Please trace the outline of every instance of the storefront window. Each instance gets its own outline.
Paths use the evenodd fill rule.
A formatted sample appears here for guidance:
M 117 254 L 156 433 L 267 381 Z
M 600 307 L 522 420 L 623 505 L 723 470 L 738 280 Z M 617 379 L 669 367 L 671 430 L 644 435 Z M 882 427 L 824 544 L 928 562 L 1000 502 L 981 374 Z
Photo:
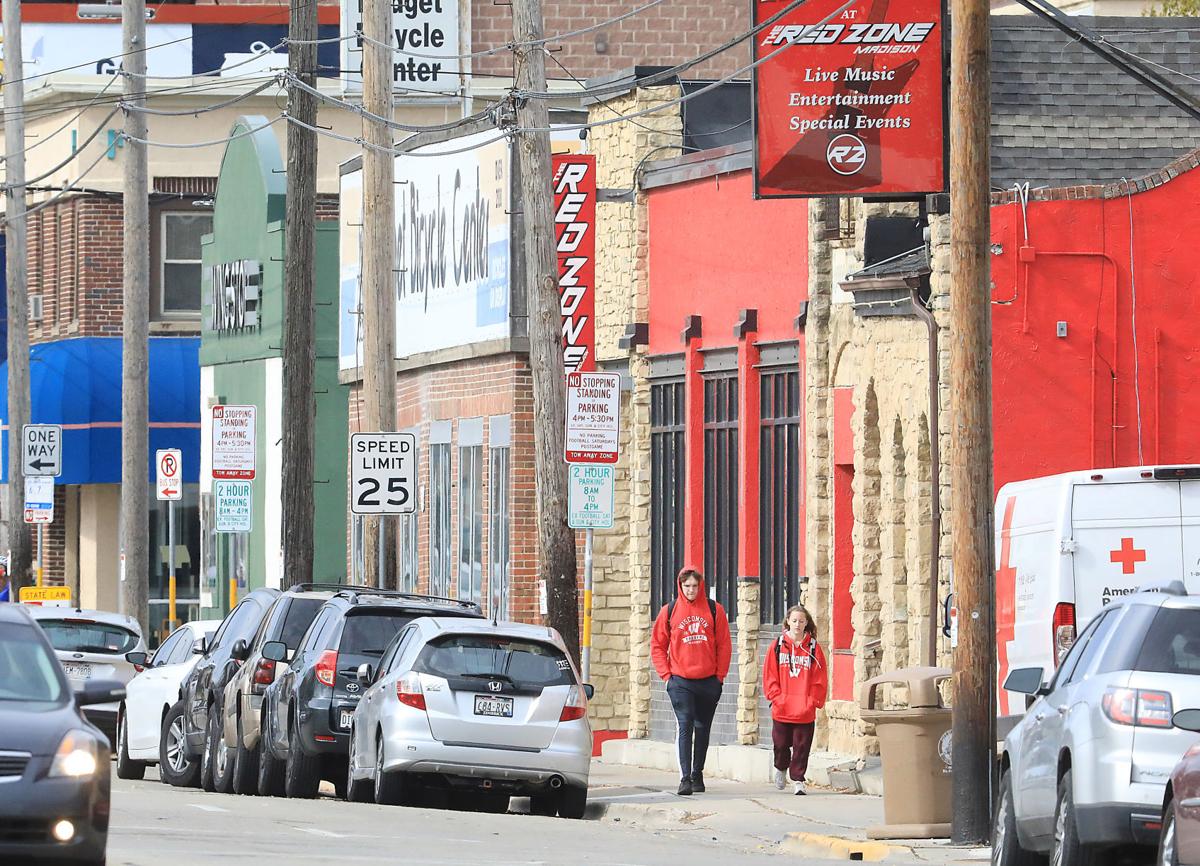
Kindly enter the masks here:
M 199 489 L 197 484 L 184 484 L 183 499 L 174 503 L 175 521 L 176 617 L 182 622 L 198 618 L 200 611 L 200 524 Z M 169 579 L 168 502 L 158 500 L 152 493 L 149 520 L 150 557 L 149 618 L 154 646 L 169 633 Z
M 506 447 L 490 448 L 489 487 L 489 501 L 490 507 L 489 520 L 490 594 L 494 611 L 499 611 L 500 616 L 508 617 L 508 591 L 510 584 L 509 461 L 510 448 Z
M 201 302 L 201 237 L 212 232 L 213 221 L 212 214 L 183 211 L 166 211 L 161 214 L 161 257 L 159 274 L 160 296 L 160 308 L 163 314 L 199 314 Z
M 482 489 L 483 470 L 482 461 L 483 451 L 482 446 L 459 447 L 459 551 L 458 555 L 459 597 L 465 600 L 480 601 L 482 588 L 482 548 L 483 514 Z
M 800 539 L 800 497 L 803 485 L 800 460 L 800 435 L 801 425 L 800 374 L 798 370 L 783 370 L 776 372 L 764 372 L 760 381 L 760 479 L 759 500 L 760 516 L 761 622 L 780 623 L 787 607 L 798 599 Z
M 651 387 L 651 469 L 652 473 L 651 518 L 651 609 L 655 612 L 674 597 L 675 578 L 683 565 L 685 480 L 684 443 L 684 381 L 680 379 L 655 382 Z
M 452 493 L 453 477 L 451 471 L 451 445 L 447 443 L 430 444 L 430 595 L 450 596 L 453 557 L 452 544 Z
M 738 380 L 735 374 L 704 378 L 704 433 L 705 451 L 704 474 L 705 502 L 705 573 L 707 585 L 715 591 L 717 600 L 724 606 L 731 621 L 737 617 L 738 501 L 739 488 L 738 457 Z

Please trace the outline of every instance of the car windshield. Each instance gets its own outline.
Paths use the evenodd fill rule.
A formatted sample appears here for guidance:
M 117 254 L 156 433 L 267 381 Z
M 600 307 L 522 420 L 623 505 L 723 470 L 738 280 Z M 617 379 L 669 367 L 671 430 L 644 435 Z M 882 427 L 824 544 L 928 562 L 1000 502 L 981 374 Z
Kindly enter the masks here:
M 380 657 L 393 639 L 413 618 L 410 614 L 378 612 L 347 615 L 339 649 L 340 654 L 361 655 Z
M 1147 633 L 1134 669 L 1141 671 L 1176 674 L 1200 675 L 1200 609 L 1164 608 L 1158 611 L 1153 624 Z
M 122 655 L 135 649 L 139 642 L 137 635 L 118 625 L 98 622 L 85 619 L 41 619 L 38 623 L 49 638 L 55 650 L 73 652 Z
M 286 644 L 290 651 L 294 651 L 298 646 L 302 638 L 314 619 L 323 602 L 321 598 L 294 598 L 291 602 L 286 613 L 281 635 L 278 639 Z
M 45 648 L 31 625 L 10 625 L 0 629 L 0 701 L 41 702 L 56 703 L 62 700 L 63 690 L 60 678 L 57 673 L 57 661 Z
M 468 677 L 508 679 L 516 685 L 540 687 L 575 684 L 568 659 L 561 650 L 551 645 L 529 640 L 489 635 L 450 635 L 432 640 L 422 652 L 414 669 L 443 677 Z

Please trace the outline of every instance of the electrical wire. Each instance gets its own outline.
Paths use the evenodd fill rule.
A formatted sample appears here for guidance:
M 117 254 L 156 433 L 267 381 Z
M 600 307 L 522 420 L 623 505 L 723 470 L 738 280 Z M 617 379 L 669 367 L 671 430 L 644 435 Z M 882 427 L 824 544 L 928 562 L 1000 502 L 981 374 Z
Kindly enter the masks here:
M 283 119 L 324 137 L 358 145 L 362 148 L 396 156 L 431 157 L 454 155 L 473 151 L 504 140 L 511 137 L 508 132 L 504 132 L 490 139 L 455 149 L 422 153 L 415 150 L 405 150 L 394 147 L 386 147 L 373 144 L 360 137 L 345 136 L 327 129 L 311 125 L 285 113 Z M 431 142 L 417 147 L 430 147 L 446 142 Z
M 118 133 L 120 138 L 151 147 L 157 147 L 173 149 L 193 149 L 227 144 L 238 139 L 252 135 L 277 123 L 285 118 L 287 114 L 281 114 L 265 123 L 245 131 L 222 138 L 199 142 L 184 142 L 180 143 L 157 141 L 135 137 L 125 132 Z
M 283 76 L 287 83 L 326 102 L 357 114 L 364 119 L 384 124 L 395 130 L 409 132 L 424 132 L 449 131 L 484 118 L 491 114 L 494 109 L 489 109 L 461 119 L 443 124 L 425 125 L 405 124 L 376 114 L 366 110 L 363 106 L 323 93 L 309 85 L 290 72 Z
M 1200 77 L 1169 67 L 1157 62 L 1139 55 L 1108 40 L 1104 36 L 1100 36 L 1098 41 L 1103 43 L 1126 55 L 1146 64 L 1168 73 L 1179 76 L 1194 82 L 1200 82 Z
M 1124 176 L 1121 181 L 1126 184 L 1129 220 L 1130 268 L 1131 308 L 1131 325 L 1134 354 L 1134 381 L 1139 465 L 1145 465 L 1143 450 L 1143 427 L 1140 385 L 1140 363 L 1137 324 L 1137 304 L 1134 235 L 1134 217 L 1132 203 L 1132 186 Z
M 99 103 L 108 89 L 116 82 L 117 78 L 113 75 L 96 96 L 90 101 L 81 107 L 79 111 L 62 125 L 52 132 L 40 137 L 36 142 L 24 148 L 23 152 L 27 153 L 44 143 L 68 128 L 82 117 L 83 113 L 89 108 Z M 55 110 L 62 110 L 61 106 Z M 0 157 L 1 162 L 4 157 Z
M 27 207 L 21 218 L 27 219 L 31 215 L 51 206 L 74 192 L 82 192 L 77 185 L 107 157 L 107 149 L 102 149 L 95 160 L 85 169 L 81 172 L 77 178 L 64 184 L 62 191 L 46 200 Z M 0 214 L 0 226 L 11 222 L 15 219 L 7 214 Z
M 155 109 L 124 102 L 118 103 L 121 110 L 157 116 L 194 116 L 225 108 L 256 96 L 273 86 L 281 86 L 282 75 L 272 79 L 245 93 L 217 103 L 189 110 L 169 110 Z
M 2 190 L 16 189 L 22 187 L 26 187 L 49 177 L 76 160 L 79 152 L 85 148 L 106 128 L 106 124 L 118 113 L 120 109 L 113 109 L 87 138 L 75 148 L 74 152 L 64 160 L 45 172 L 33 178 L 26 178 L 21 184 L 10 184 L 6 183 L 0 186 Z

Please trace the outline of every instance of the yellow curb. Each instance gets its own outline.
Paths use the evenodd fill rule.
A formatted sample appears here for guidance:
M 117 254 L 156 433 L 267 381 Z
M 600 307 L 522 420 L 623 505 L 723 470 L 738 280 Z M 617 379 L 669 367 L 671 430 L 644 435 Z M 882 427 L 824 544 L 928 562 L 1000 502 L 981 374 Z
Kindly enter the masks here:
M 902 846 L 886 844 L 877 841 L 855 840 L 806 832 L 794 832 L 786 835 L 780 846 L 785 852 L 797 855 L 822 859 L 858 860 L 875 862 L 897 857 L 912 856 L 912 849 Z

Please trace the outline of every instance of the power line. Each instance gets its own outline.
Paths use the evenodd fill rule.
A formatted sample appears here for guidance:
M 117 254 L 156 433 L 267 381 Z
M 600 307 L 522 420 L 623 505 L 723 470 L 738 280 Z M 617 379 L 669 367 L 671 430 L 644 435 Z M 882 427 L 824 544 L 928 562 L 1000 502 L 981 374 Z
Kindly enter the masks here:
M 227 136 L 223 138 L 199 142 L 171 142 L 157 141 L 135 137 L 123 132 L 118 134 L 120 138 L 142 144 L 146 146 L 174 149 L 191 149 L 215 146 L 225 144 L 256 133 L 273 125 L 286 117 L 286 114 L 281 114 L 266 123 L 239 133 Z
M 74 192 L 84 192 L 76 186 L 92 171 L 96 168 L 107 155 L 107 150 L 101 150 L 96 159 L 85 169 L 79 175 L 75 180 L 64 184 L 62 191 L 48 199 L 26 208 L 23 218 L 26 219 L 31 215 L 51 206 Z M 3 213 L 0 217 L 0 224 L 9 222 L 12 218 Z

